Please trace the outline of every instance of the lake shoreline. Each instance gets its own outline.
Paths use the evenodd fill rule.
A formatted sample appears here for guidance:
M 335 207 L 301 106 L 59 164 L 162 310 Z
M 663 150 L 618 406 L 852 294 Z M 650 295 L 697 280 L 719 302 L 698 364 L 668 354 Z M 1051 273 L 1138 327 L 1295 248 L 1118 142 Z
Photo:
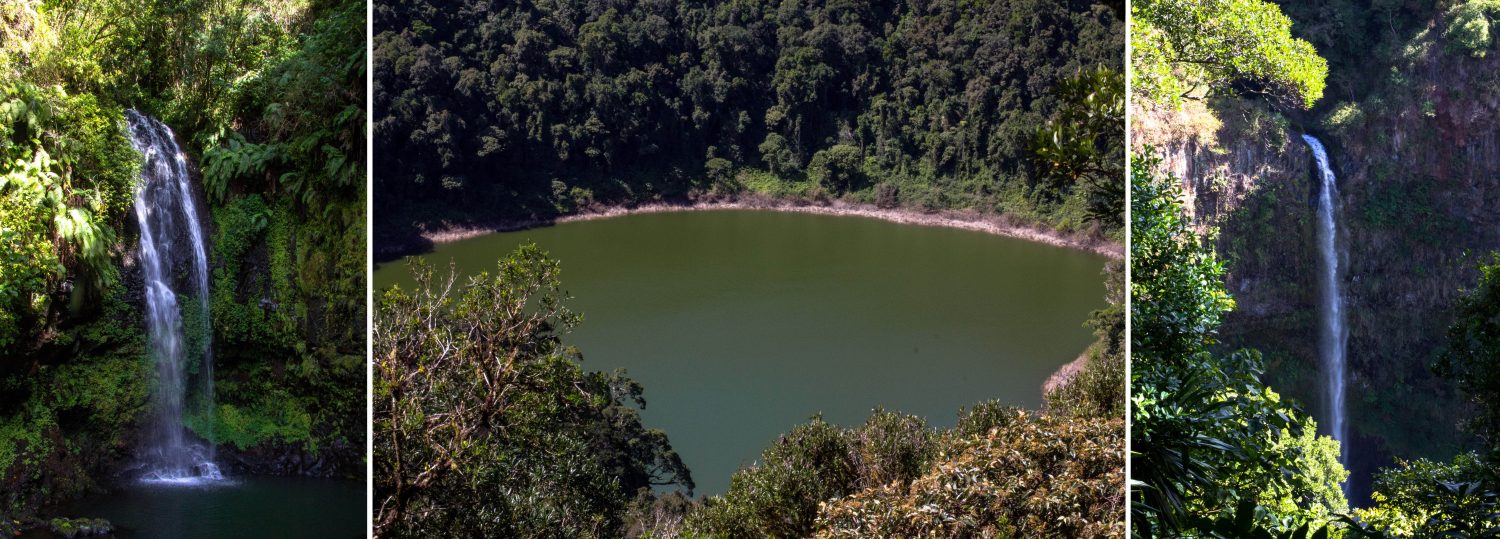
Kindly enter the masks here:
M 972 211 L 950 211 L 927 212 L 904 208 L 880 208 L 873 205 L 838 201 L 822 204 L 757 196 L 742 196 L 732 199 L 710 200 L 684 200 L 598 207 L 556 217 L 496 221 L 482 225 L 451 225 L 418 232 L 419 241 L 406 241 L 376 249 L 378 258 L 392 259 L 420 253 L 436 245 L 497 233 L 532 229 L 570 222 L 589 221 L 641 214 L 696 211 L 751 210 L 870 218 L 901 224 L 961 229 L 1008 237 L 1101 255 L 1114 260 L 1124 259 L 1123 245 L 1102 238 L 1063 233 L 1049 228 L 1011 223 L 1004 215 L 987 215 Z M 1041 388 L 1045 394 L 1070 381 L 1082 368 L 1088 357 L 1085 353 L 1061 366 L 1046 379 Z
M 1072 382 L 1076 375 L 1081 372 L 1086 365 L 1090 354 L 1086 351 L 1076 358 L 1060 367 L 1059 369 L 1049 376 L 1042 386 L 1044 396 Z
M 555 217 L 497 221 L 481 224 L 462 224 L 436 227 L 417 232 L 418 241 L 385 242 L 375 248 L 377 260 L 392 259 L 420 253 L 433 245 L 453 242 L 494 233 L 524 230 L 571 222 L 603 219 L 639 214 L 692 211 L 753 210 L 869 218 L 902 224 L 961 229 L 1008 237 L 1097 254 L 1116 260 L 1124 259 L 1123 244 L 1102 238 L 1061 232 L 1045 227 L 1013 223 L 1007 216 L 952 210 L 929 212 L 904 208 L 882 208 L 872 205 L 837 201 L 821 204 L 771 198 L 742 196 L 734 199 L 665 201 L 628 205 L 608 206 Z

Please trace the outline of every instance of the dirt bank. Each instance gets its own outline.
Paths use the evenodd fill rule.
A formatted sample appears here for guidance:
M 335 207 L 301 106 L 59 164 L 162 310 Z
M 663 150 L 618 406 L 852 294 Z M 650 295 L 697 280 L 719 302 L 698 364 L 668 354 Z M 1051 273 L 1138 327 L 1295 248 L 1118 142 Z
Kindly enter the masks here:
M 545 219 L 533 219 L 435 228 L 420 232 L 421 243 L 434 244 L 450 242 L 497 232 L 519 230 L 568 222 L 609 218 L 632 214 L 737 209 L 748 209 L 829 215 L 867 217 L 905 224 L 948 227 L 976 231 L 1091 252 L 1115 259 L 1123 258 L 1123 247 L 1120 243 L 1080 234 L 1068 234 L 1040 227 L 1014 223 L 1004 216 L 985 215 L 970 211 L 946 211 L 929 213 L 910 209 L 887 209 L 838 201 L 825 205 L 817 205 L 777 200 L 741 198 L 729 201 L 692 201 L 651 203 L 624 207 L 612 207 Z M 421 251 L 422 245 L 402 244 L 377 246 L 377 254 L 383 259 Z

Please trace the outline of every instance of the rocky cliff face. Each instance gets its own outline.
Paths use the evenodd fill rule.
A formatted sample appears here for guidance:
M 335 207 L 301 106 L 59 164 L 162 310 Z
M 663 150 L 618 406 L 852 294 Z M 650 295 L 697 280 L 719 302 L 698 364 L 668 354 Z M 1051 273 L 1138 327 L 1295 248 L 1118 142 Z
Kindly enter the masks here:
M 1434 377 L 1429 367 L 1441 353 L 1455 298 L 1478 277 L 1474 266 L 1500 244 L 1500 60 L 1451 53 L 1427 32 L 1411 44 L 1408 57 L 1359 101 L 1339 102 L 1329 98 L 1311 113 L 1275 111 L 1257 102 L 1224 101 L 1174 114 L 1140 113 L 1134 143 L 1160 147 L 1164 168 L 1179 177 L 1200 229 L 1211 236 L 1229 265 L 1228 285 L 1239 305 L 1222 330 L 1226 347 L 1256 347 L 1266 355 L 1271 386 L 1298 400 L 1315 417 L 1322 417 L 1317 350 L 1317 262 L 1310 197 L 1315 196 L 1313 157 L 1297 136 L 1310 131 L 1327 145 L 1340 181 L 1340 225 L 1347 254 L 1344 286 L 1350 330 L 1348 407 L 1354 441 L 1350 449 L 1354 503 L 1368 497 L 1368 475 L 1395 457 L 1447 457 L 1470 442 L 1458 429 L 1465 409 L 1450 382 Z

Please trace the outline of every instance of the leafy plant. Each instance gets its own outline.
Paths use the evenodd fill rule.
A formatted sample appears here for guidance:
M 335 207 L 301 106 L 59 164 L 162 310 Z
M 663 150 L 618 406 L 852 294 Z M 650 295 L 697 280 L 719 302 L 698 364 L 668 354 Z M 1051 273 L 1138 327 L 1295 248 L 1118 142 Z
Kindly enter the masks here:
M 1341 495 L 1330 500 L 1326 485 L 1348 476 L 1335 459 L 1307 457 L 1327 454 L 1331 446 L 1301 443 L 1311 422 L 1259 380 L 1263 368 L 1259 352 L 1246 349 L 1221 356 L 1211 349 L 1221 320 L 1234 304 L 1223 284 L 1223 265 L 1200 241 L 1182 209 L 1175 178 L 1157 175 L 1158 159 L 1149 147 L 1132 161 L 1131 319 L 1132 323 L 1132 509 L 1136 533 L 1170 535 L 1193 532 L 1227 512 L 1240 512 L 1245 503 L 1256 504 L 1259 525 L 1274 529 L 1295 529 L 1328 512 L 1340 510 Z
M 447 533 L 511 535 L 617 536 L 629 495 L 650 485 L 681 484 L 691 491 L 692 479 L 662 432 L 642 428 L 627 400 L 640 407 L 640 386 L 620 376 L 584 372 L 577 363 L 577 352 L 560 339 L 581 317 L 567 308 L 558 278 L 560 266 L 534 246 L 525 246 L 498 262 L 495 277 L 483 273 L 458 286 L 456 274 L 435 281 L 431 270 L 417 262 L 412 268 L 417 284 L 415 290 L 387 289 L 381 296 L 374 332 L 375 534 L 382 537 Z
M 1131 3 L 1134 25 L 1131 34 L 1135 80 L 1131 87 L 1150 102 L 1175 105 L 1185 98 L 1197 98 L 1248 93 L 1262 95 L 1308 109 L 1322 96 L 1328 73 L 1327 63 L 1308 42 L 1291 36 L 1292 22 L 1276 4 L 1260 0 L 1144 0 Z
M 1494 17 L 1500 16 L 1500 1 L 1492 0 L 1468 0 L 1454 5 L 1449 12 L 1450 21 L 1443 32 L 1443 37 L 1450 40 L 1450 48 L 1470 55 L 1477 58 L 1484 58 L 1491 47 L 1493 40 L 1491 34 Z
M 1041 178 L 1049 183 L 1051 196 L 1060 198 L 1075 188 L 1083 191 L 1089 202 L 1088 218 L 1115 230 L 1123 225 L 1125 205 L 1124 187 L 1121 179 L 1124 174 L 1125 85 L 1123 74 L 1106 67 L 1097 67 L 1060 82 L 1052 91 L 1061 103 L 1059 116 L 1036 131 L 1032 143 L 1033 161 L 1040 169 Z
M 254 182 L 256 176 L 264 177 L 270 167 L 280 164 L 284 157 L 280 146 L 276 144 L 262 144 L 248 143 L 240 133 L 231 131 L 221 137 L 212 137 L 203 154 L 202 174 L 205 190 L 213 200 L 224 203 L 230 185 L 236 181 Z M 220 139 L 222 143 L 214 144 L 214 138 Z

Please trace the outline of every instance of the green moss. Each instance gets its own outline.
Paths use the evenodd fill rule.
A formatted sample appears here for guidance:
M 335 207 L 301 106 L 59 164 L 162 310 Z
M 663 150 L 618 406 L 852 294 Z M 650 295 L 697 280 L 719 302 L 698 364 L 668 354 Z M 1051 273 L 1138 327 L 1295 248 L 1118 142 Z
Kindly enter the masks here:
M 220 404 L 211 418 L 201 412 L 190 415 L 185 422 L 187 427 L 196 434 L 216 444 L 228 444 L 240 449 L 247 449 L 269 442 L 280 442 L 292 444 L 312 441 L 312 417 L 296 398 L 284 391 L 271 391 L 262 399 L 248 405 Z M 309 443 L 309 450 L 316 453 L 317 443 Z
M 116 285 L 105 291 L 100 316 L 61 333 L 49 342 L 71 350 L 70 361 L 57 364 L 39 364 L 31 375 L 0 380 L 0 391 L 23 399 L 19 407 L 0 413 L 0 476 L 20 481 L 12 497 L 0 499 L 0 509 L 16 509 L 28 501 L 61 499 L 81 493 L 92 484 L 87 474 L 100 463 L 119 456 L 147 405 L 151 365 L 144 349 L 144 339 L 134 321 L 141 319 L 138 312 L 120 299 L 124 287 Z
M 213 326 L 221 346 L 250 346 L 261 349 L 278 347 L 292 341 L 289 324 L 277 313 L 280 302 L 269 302 L 272 291 L 253 277 L 263 271 L 245 257 L 258 246 L 266 243 L 280 216 L 270 208 L 259 195 L 253 194 L 232 201 L 214 210 L 217 233 L 214 238 L 214 254 L 217 261 L 213 272 L 212 295 Z

